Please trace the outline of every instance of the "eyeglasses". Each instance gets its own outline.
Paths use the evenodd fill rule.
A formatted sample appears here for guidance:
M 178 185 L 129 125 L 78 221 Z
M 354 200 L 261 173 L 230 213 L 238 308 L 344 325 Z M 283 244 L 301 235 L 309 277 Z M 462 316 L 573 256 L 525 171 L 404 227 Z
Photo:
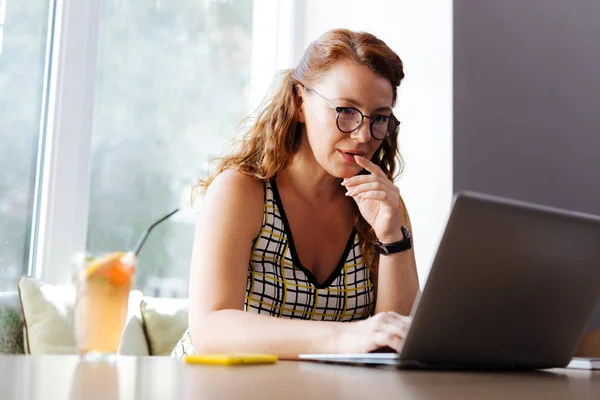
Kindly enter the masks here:
M 382 115 L 372 116 L 364 115 L 359 109 L 352 107 L 337 107 L 331 104 L 329 100 L 308 86 L 303 86 L 319 96 L 333 109 L 337 112 L 336 123 L 338 129 L 344 133 L 350 133 L 359 129 L 362 125 L 365 118 L 370 119 L 370 132 L 373 138 L 377 140 L 382 140 L 389 136 L 394 135 L 401 123 L 395 117 Z

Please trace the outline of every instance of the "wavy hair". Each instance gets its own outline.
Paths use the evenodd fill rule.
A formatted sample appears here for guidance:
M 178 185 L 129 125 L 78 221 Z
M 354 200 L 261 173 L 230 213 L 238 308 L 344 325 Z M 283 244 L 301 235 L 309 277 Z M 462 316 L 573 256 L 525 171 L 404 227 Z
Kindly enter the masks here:
M 309 45 L 296 68 L 282 71 L 278 75 L 271 89 L 255 113 L 250 118 L 252 122 L 241 138 L 237 140 L 235 150 L 230 154 L 220 158 L 217 167 L 207 180 L 201 180 L 195 188 L 195 194 L 204 194 L 215 177 L 229 167 L 262 180 L 269 180 L 288 167 L 297 150 L 302 130 L 298 121 L 298 109 L 300 105 L 296 84 L 300 83 L 309 85 L 318 80 L 319 76 L 338 62 L 352 60 L 369 68 L 378 75 L 387 79 L 392 84 L 394 106 L 397 98 L 397 88 L 404 77 L 403 64 L 400 58 L 381 40 L 369 33 L 352 31 L 344 29 L 337 29 L 325 33 Z M 402 170 L 403 161 L 397 148 L 397 132 L 387 137 L 373 156 L 372 161 L 381 168 L 388 178 L 393 181 Z M 377 277 L 379 259 L 372 242 L 375 238 L 374 231 L 364 219 L 355 204 L 354 225 L 362 241 L 363 257 L 371 273 Z

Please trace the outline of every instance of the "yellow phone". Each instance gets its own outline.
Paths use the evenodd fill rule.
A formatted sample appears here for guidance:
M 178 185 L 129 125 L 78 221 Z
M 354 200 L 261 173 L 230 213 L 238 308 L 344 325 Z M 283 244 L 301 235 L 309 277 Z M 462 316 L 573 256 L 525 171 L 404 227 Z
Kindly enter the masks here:
M 225 354 L 216 353 L 214 354 L 209 354 L 187 355 L 183 357 L 185 363 L 196 364 L 219 365 L 237 365 L 260 364 L 270 364 L 275 363 L 278 359 L 277 355 L 263 354 Z

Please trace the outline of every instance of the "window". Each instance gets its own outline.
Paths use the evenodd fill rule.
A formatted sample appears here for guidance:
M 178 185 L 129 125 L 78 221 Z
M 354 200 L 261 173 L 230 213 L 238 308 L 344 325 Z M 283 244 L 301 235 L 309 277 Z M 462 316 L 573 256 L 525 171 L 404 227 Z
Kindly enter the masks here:
M 248 113 L 252 58 L 253 1 L 179 0 L 155 1 L 105 0 L 101 11 L 98 44 L 98 61 L 93 118 L 90 191 L 87 243 L 88 252 L 131 249 L 149 224 L 176 207 L 189 205 L 189 190 L 200 177 L 206 177 L 208 161 L 218 156 L 226 142 L 231 139 L 240 120 Z M 176 297 L 186 297 L 195 216 L 192 211 L 177 213 L 151 233 L 140 254 L 136 285 L 148 295 Z
M 46 47 L 50 4 L 49 0 L 20 1 L 16 0 L 0 0 L 0 212 L 0 291 L 14 290 L 17 276 L 27 272 L 27 268 L 34 201 L 39 135 L 43 110 L 46 60 Z
M 131 249 L 149 224 L 176 207 L 187 208 L 153 231 L 141 252 L 136 286 L 148 295 L 186 297 L 195 214 L 189 206 L 189 189 L 207 174 L 208 161 L 220 155 L 225 143 L 232 138 L 241 119 L 254 108 L 277 70 L 289 66 L 289 40 L 293 41 L 293 0 L 108 0 L 101 2 L 0 0 L 0 193 L 0 290 L 14 290 L 16 277 L 25 272 L 51 283 L 72 282 L 73 272 L 72 256 L 80 252 L 119 251 Z

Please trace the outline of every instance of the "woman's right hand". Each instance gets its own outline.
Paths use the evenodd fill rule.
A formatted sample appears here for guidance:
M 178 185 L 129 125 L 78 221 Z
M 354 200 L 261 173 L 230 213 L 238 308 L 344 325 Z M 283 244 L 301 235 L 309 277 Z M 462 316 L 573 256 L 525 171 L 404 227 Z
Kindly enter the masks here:
M 403 316 L 394 312 L 381 312 L 365 320 L 354 322 L 340 324 L 340 329 L 336 339 L 335 348 L 337 353 L 366 353 L 374 351 L 383 347 L 388 347 L 399 352 L 411 321 L 410 317 Z

